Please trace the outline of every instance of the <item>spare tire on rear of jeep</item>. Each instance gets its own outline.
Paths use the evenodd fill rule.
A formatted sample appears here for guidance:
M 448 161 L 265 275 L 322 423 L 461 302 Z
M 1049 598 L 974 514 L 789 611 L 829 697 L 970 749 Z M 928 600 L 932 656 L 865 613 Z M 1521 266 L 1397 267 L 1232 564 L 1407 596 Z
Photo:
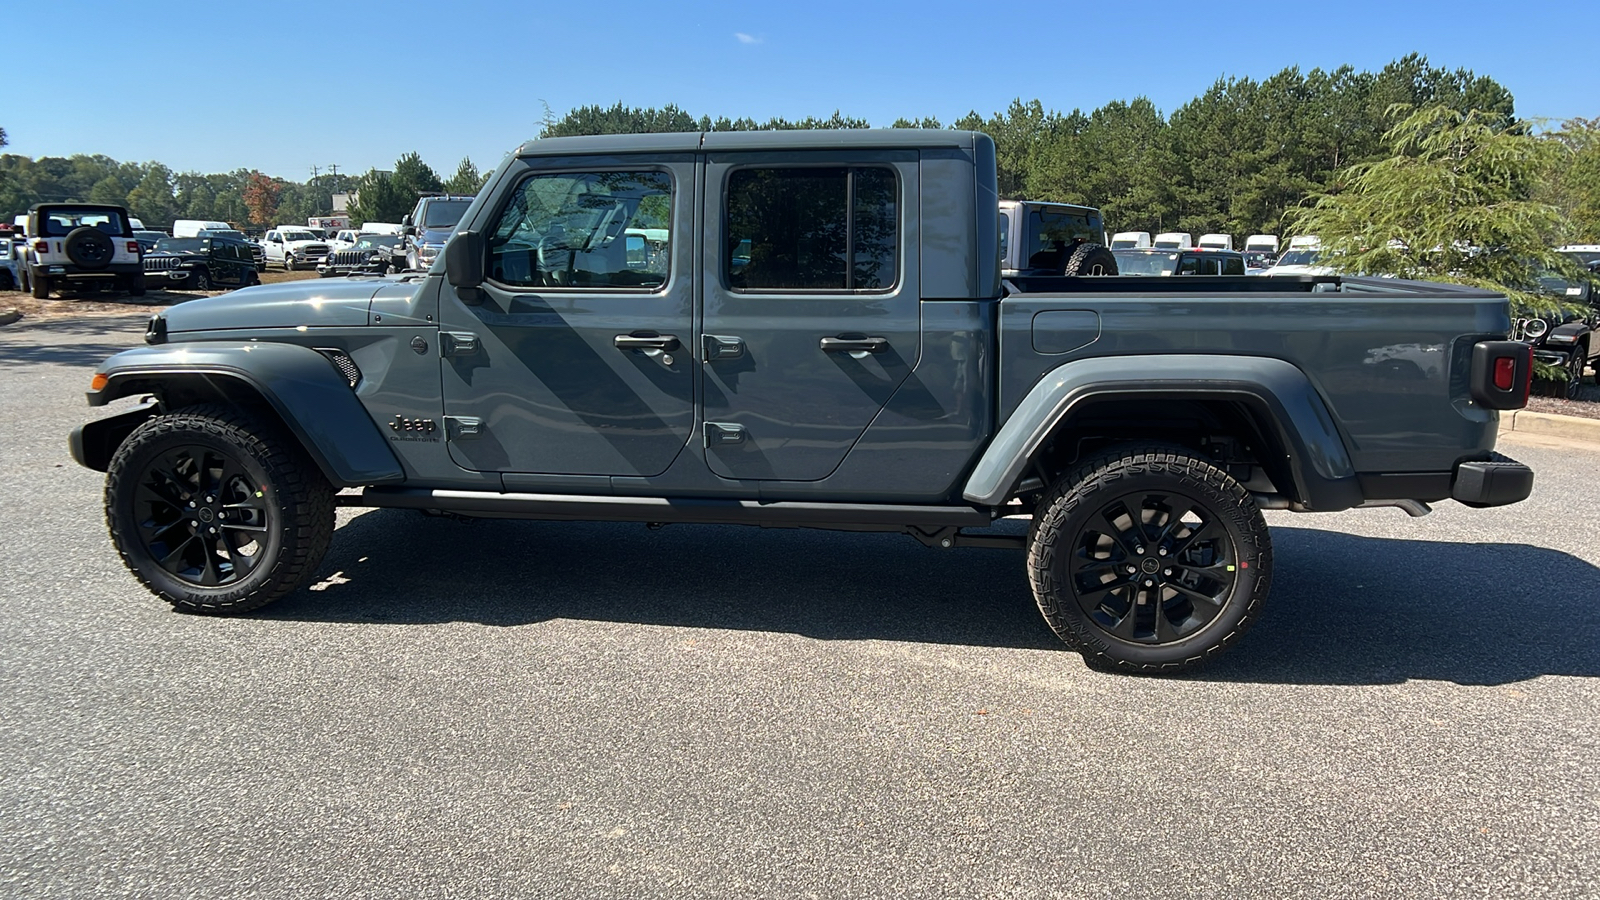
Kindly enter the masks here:
M 1079 245 L 1068 258 L 1063 268 L 1063 276 L 1082 276 L 1119 275 L 1117 262 L 1113 253 L 1104 245 L 1086 242 Z
M 99 269 L 104 268 L 111 263 L 115 252 L 115 246 L 111 238 L 99 229 L 88 226 L 81 226 L 72 230 L 67 236 L 64 247 L 67 256 L 74 264 L 84 269 Z

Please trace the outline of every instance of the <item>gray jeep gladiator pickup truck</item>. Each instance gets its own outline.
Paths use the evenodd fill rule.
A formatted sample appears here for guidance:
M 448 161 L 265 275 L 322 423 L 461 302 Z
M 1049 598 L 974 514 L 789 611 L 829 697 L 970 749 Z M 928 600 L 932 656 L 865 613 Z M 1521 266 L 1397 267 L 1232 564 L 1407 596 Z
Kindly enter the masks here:
M 994 144 L 981 133 L 884 131 L 621 135 L 526 142 L 491 176 L 428 273 L 260 286 L 171 308 L 150 320 L 146 343 L 100 364 L 87 397 L 92 406 L 143 396 L 141 405 L 75 429 L 69 443 L 78 463 L 107 473 L 106 509 L 113 542 L 139 581 L 183 611 L 251 611 L 299 587 L 316 569 L 332 538 L 335 506 L 391 507 L 470 517 L 734 524 L 906 533 L 933 548 L 1012 547 L 1025 551 L 1033 593 L 1050 628 L 1095 666 L 1138 672 L 1177 671 L 1217 655 L 1259 615 L 1273 570 L 1263 508 L 1318 511 L 1394 505 L 1420 516 L 1434 500 L 1488 506 L 1518 502 L 1532 491 L 1532 471 L 1493 453 L 1499 411 L 1524 404 L 1532 365 L 1528 345 L 1504 340 L 1511 323 L 1505 297 L 1457 286 L 1337 277 L 1144 278 L 1001 275 Z M 1027 536 L 988 527 L 1008 516 L 1032 517 Z M 637 251 L 628 233 L 660 236 L 653 252 Z

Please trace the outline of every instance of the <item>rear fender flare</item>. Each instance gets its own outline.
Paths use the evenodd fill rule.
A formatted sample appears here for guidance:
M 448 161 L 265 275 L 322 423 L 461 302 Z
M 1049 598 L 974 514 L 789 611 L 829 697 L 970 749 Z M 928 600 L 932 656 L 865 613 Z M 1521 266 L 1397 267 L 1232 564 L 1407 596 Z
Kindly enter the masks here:
M 988 506 L 1002 505 L 1032 459 L 1054 431 L 1087 401 L 1114 395 L 1242 401 L 1264 413 L 1277 441 L 1286 451 L 1295 494 L 1308 508 L 1321 511 L 1351 508 L 1363 501 L 1361 490 L 1345 444 L 1322 397 L 1302 371 L 1286 361 L 1273 358 L 1184 354 L 1102 357 L 1069 362 L 1046 374 L 1030 391 L 1002 425 L 965 484 L 964 499 Z
M 106 360 L 95 372 L 106 376 L 106 384 L 86 396 L 93 407 L 127 396 L 152 392 L 170 406 L 164 387 L 174 388 L 182 382 L 190 392 L 199 384 L 213 399 L 234 400 L 243 390 L 269 404 L 334 486 L 343 487 L 402 481 L 405 473 L 382 434 L 334 364 L 318 351 L 294 344 L 255 342 L 200 342 L 159 345 L 125 351 Z

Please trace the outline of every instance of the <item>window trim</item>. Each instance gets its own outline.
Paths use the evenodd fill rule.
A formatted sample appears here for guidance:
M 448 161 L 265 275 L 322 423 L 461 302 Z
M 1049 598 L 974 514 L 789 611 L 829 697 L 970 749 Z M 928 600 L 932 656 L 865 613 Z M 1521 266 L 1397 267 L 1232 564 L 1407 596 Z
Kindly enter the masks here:
M 493 278 L 488 225 L 497 225 L 516 194 L 527 181 L 540 177 L 568 175 L 651 172 L 665 175 L 669 184 L 669 220 L 675 224 L 678 214 L 679 183 L 670 167 L 655 164 L 632 166 L 608 164 L 596 166 L 568 165 L 552 167 L 532 167 L 516 176 L 509 190 L 501 192 L 499 203 L 484 216 L 484 283 L 509 293 L 536 294 L 552 293 L 595 294 L 617 293 L 642 296 L 664 295 L 670 292 L 678 276 L 674 258 L 678 251 L 678 242 L 669 238 L 667 278 L 656 287 L 597 286 L 549 286 L 508 284 Z M 464 227 L 458 222 L 457 229 Z
M 905 279 L 905 180 L 893 161 L 858 162 L 835 160 L 826 161 L 746 163 L 730 166 L 724 175 L 721 187 L 719 257 L 717 277 L 723 291 L 742 296 L 884 296 L 899 291 Z M 846 224 L 846 267 L 847 281 L 854 279 L 854 171 L 860 169 L 878 169 L 888 171 L 895 181 L 895 278 L 887 287 L 879 288 L 739 288 L 731 284 L 731 257 L 725 249 L 731 230 L 730 215 L 731 181 L 738 172 L 753 170 L 841 169 L 848 171 L 846 191 L 846 208 L 849 213 Z

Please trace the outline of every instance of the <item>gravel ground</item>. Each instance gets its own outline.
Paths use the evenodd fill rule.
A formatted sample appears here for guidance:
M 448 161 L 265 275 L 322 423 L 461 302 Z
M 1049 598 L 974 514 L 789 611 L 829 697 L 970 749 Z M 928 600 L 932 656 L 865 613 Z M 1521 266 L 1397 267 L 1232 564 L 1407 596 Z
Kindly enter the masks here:
M 91 366 L 119 347 L 138 345 L 141 319 L 24 323 L 0 331 L 0 560 L 0 894 L 9 897 L 1141 897 L 1597 897 L 1600 884 L 1600 535 L 1584 513 L 1600 504 L 1598 448 L 1514 435 L 1502 448 L 1540 473 L 1534 498 L 1514 507 L 1475 511 L 1447 502 L 1423 520 L 1385 509 L 1311 516 L 1271 513 L 1277 568 L 1264 619 L 1226 656 L 1193 677 L 1167 680 L 1100 675 L 1060 649 L 1032 609 L 1019 555 L 1009 551 L 931 551 L 903 537 L 714 527 L 433 521 L 395 511 L 346 512 L 315 585 L 254 616 L 226 619 L 179 615 L 139 588 L 114 557 L 100 518 L 101 478 L 64 457 L 65 432 L 94 413 L 81 400 Z

